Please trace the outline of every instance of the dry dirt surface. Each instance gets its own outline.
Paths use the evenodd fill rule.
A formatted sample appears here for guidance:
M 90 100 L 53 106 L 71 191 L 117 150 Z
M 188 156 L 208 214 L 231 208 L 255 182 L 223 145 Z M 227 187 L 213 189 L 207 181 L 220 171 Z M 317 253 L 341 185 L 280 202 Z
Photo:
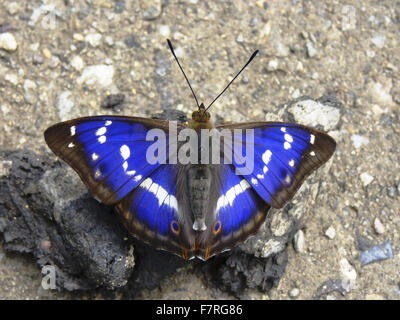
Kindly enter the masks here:
M 50 124 L 81 116 L 104 114 L 122 114 L 148 117 L 152 114 L 168 109 L 177 109 L 190 114 L 196 104 L 166 44 L 169 37 L 199 99 L 207 104 L 218 94 L 256 48 L 261 52 L 243 74 L 213 107 L 212 117 L 228 122 L 264 120 L 279 120 L 279 105 L 303 96 L 316 99 L 330 92 L 343 104 L 339 129 L 331 132 L 337 142 L 337 150 L 320 188 L 321 198 L 313 209 L 312 218 L 305 222 L 296 247 L 290 245 L 288 267 L 278 286 L 267 293 L 249 288 L 242 297 L 252 299 L 400 299 L 400 293 L 400 134 L 400 1 L 308 1 L 294 0 L 250 1 L 150 0 L 146 1 L 108 0 L 75 1 L 71 0 L 19 1 L 0 1 L 0 147 L 4 149 L 28 149 L 54 158 L 44 142 L 43 133 Z M 0 299 L 69 299 L 106 298 L 100 291 L 74 292 L 44 290 L 41 286 L 41 271 L 29 255 L 23 256 L 7 252 L 0 246 Z M 206 285 L 201 276 L 193 273 L 188 266 L 162 282 L 160 288 L 142 293 L 142 299 L 175 299 L 236 298 Z M 122 94 L 125 100 L 109 109 L 104 109 L 104 97 L 111 94 Z

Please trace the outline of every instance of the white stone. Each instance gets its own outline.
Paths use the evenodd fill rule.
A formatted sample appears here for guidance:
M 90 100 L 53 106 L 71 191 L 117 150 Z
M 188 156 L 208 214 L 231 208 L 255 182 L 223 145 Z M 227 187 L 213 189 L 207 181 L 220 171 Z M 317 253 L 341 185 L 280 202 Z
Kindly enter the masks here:
M 293 298 L 299 297 L 297 296 L 300 294 L 300 290 L 297 288 L 293 288 L 291 291 L 290 289 L 289 296 Z
M 381 49 L 385 46 L 385 43 L 386 39 L 385 35 L 377 34 L 371 38 L 371 42 L 376 46 Z
M 100 45 L 101 44 L 101 40 L 102 36 L 100 33 L 90 33 L 85 36 L 85 41 L 91 45 L 92 47 L 96 47 Z
M 182 47 L 179 47 L 175 48 L 175 53 L 178 58 L 180 58 L 184 57 L 184 49 Z
M 268 62 L 267 70 L 270 71 L 276 71 L 278 68 L 278 64 L 279 64 L 277 59 L 273 59 Z
M 8 72 L 10 73 L 7 73 L 4 77 L 5 80 L 15 85 L 19 84 L 18 83 L 18 77 L 17 73 L 12 72 Z
M 351 291 L 355 286 L 357 275 L 357 273 L 354 267 L 350 264 L 346 258 L 342 258 L 340 261 L 340 267 L 343 278 L 343 282 L 342 284 L 344 288 L 347 292 Z
M 283 250 L 285 246 L 285 245 L 278 241 L 273 239 L 269 239 L 264 245 L 261 251 L 261 255 L 259 255 L 263 258 L 266 258 L 273 254 L 277 253 Z
M 362 182 L 364 187 L 368 186 L 374 179 L 374 177 L 369 174 L 370 173 L 364 172 L 360 175 L 360 178 Z
M 16 2 L 12 2 L 7 5 L 7 10 L 10 15 L 14 15 L 18 13 L 20 10 L 21 9 L 18 3 Z
M 369 139 L 365 137 L 355 134 L 353 135 L 352 135 L 351 139 L 355 148 L 358 149 L 364 145 L 370 144 L 369 143 Z
M 84 69 L 81 76 L 76 80 L 79 85 L 85 84 L 89 86 L 107 87 L 111 85 L 113 81 L 114 71 L 114 67 L 106 65 L 92 65 L 94 66 L 89 66 Z
M 383 234 L 385 232 L 385 228 L 383 224 L 382 223 L 379 218 L 375 218 L 374 223 L 374 228 L 376 233 L 379 234 Z
M 0 49 L 3 49 L 11 52 L 16 50 L 18 46 L 17 42 L 15 38 L 12 33 L 6 32 L 4 33 L 0 33 Z
M 394 104 L 392 96 L 390 93 L 391 90 L 393 85 L 391 79 L 382 79 L 383 83 L 379 82 L 373 82 L 369 83 L 368 88 L 368 92 L 371 96 L 372 97 L 374 102 L 383 106 L 391 106 Z
M 304 253 L 305 249 L 305 240 L 304 233 L 302 230 L 298 230 L 294 236 L 294 249 L 299 253 Z
M 331 240 L 335 238 L 336 234 L 336 233 L 335 229 L 331 226 L 325 231 L 325 236 L 327 236 L 330 240 L 331 238 Z
M 84 67 L 84 63 L 83 59 L 79 56 L 74 56 L 71 61 L 70 63 L 73 68 L 78 71 L 82 71 Z
M 160 26 L 159 30 L 160 34 L 164 37 L 169 37 L 170 33 L 170 29 L 168 25 L 163 25 L 161 26 Z
M 296 122 L 304 124 L 309 126 L 313 126 L 322 125 L 324 129 L 328 131 L 333 129 L 336 126 L 340 119 L 340 111 L 338 108 L 332 107 L 310 99 L 311 100 L 306 100 L 300 101 L 295 104 L 291 107 L 289 111 L 293 114 Z
M 56 102 L 56 107 L 58 111 L 58 115 L 59 115 L 61 121 L 64 121 L 72 118 L 70 114 L 75 104 L 72 98 L 72 92 L 67 90 L 63 92 L 57 97 Z

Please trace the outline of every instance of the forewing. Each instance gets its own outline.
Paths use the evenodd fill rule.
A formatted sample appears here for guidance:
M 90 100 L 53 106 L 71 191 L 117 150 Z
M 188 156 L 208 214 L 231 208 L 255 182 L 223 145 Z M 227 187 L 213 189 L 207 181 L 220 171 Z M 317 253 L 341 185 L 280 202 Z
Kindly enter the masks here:
M 94 196 L 100 201 L 106 204 L 115 204 L 135 188 L 148 176 L 159 167 L 160 163 L 150 164 L 146 158 L 147 148 L 155 141 L 146 141 L 146 135 L 150 129 L 161 129 L 168 135 L 168 121 L 130 117 L 108 116 L 97 116 L 81 118 L 59 123 L 47 129 L 44 134 L 46 142 L 55 154 L 68 163 L 79 175 Z
M 306 177 L 323 164 L 332 156 L 336 146 L 335 141 L 326 133 L 301 125 L 285 123 L 264 122 L 249 123 L 219 126 L 218 130 L 227 129 L 231 130 L 238 129 L 247 129 L 253 131 L 254 141 L 250 141 L 245 133 L 234 136 L 238 140 L 241 147 L 240 152 L 245 153 L 246 144 L 252 146 L 254 151 L 254 167 L 243 163 L 237 151 L 232 147 L 233 152 L 232 163 L 248 182 L 261 198 L 275 208 L 281 208 L 291 199 Z

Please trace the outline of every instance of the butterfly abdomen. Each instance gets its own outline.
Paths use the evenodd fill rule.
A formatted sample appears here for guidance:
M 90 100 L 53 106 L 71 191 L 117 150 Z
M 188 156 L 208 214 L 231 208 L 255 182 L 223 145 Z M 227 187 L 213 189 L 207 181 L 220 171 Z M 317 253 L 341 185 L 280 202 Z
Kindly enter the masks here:
M 207 212 L 210 199 L 210 188 L 212 181 L 212 176 L 211 171 L 209 167 L 205 165 L 191 165 L 187 171 L 187 181 L 188 193 L 190 205 L 194 220 L 193 229 L 197 231 L 203 231 L 207 229 L 205 222 L 205 217 Z

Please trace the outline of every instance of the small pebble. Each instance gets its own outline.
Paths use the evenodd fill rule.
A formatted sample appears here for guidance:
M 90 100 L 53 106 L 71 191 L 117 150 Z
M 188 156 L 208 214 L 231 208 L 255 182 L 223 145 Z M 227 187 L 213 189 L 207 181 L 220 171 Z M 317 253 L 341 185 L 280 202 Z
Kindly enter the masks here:
M 170 33 L 170 29 L 168 25 L 162 25 L 159 30 L 160 34 L 164 37 L 169 37 Z
M 79 85 L 85 84 L 89 86 L 107 87 L 111 85 L 113 81 L 114 71 L 114 67 L 107 65 L 95 65 L 93 66 L 89 66 L 84 69 L 81 76 L 76 80 Z
M 342 258 L 340 261 L 340 266 L 341 272 L 343 276 L 343 280 L 342 285 L 345 290 L 345 291 L 349 292 L 350 291 L 354 288 L 356 283 L 357 273 L 355 269 L 349 262 L 346 258 Z
M 394 198 L 396 197 L 396 188 L 393 186 L 391 186 L 389 187 L 387 192 L 389 197 L 393 199 Z
M 371 38 L 371 42 L 376 46 L 381 49 L 385 46 L 385 43 L 386 39 L 385 35 L 377 34 Z
M 379 218 L 375 218 L 374 223 L 374 228 L 376 233 L 379 234 L 383 234 L 385 232 L 385 228 L 383 224 L 382 223 Z
M 370 173 L 364 172 L 360 175 L 360 178 L 362 182 L 364 187 L 368 186 L 374 179 L 374 177 L 369 174 Z
M 294 247 L 295 251 L 299 253 L 303 253 L 305 248 L 305 240 L 304 233 L 302 230 L 298 230 L 294 236 Z
M 12 2 L 7 5 L 7 10 L 10 15 L 14 15 L 18 13 L 20 10 L 21 9 L 18 3 L 16 2 Z
M 360 256 L 361 266 L 364 266 L 370 263 L 388 259 L 393 259 L 394 255 L 392 247 L 392 243 L 388 241 L 380 245 L 376 245 L 366 250 L 362 251 Z
M 79 56 L 74 56 L 70 62 L 71 65 L 74 69 L 78 71 L 82 71 L 84 67 L 84 63 L 83 59 Z
M 51 59 L 52 55 L 51 51 L 47 48 L 44 48 L 42 51 L 43 56 L 47 59 Z
M 355 134 L 351 136 L 351 139 L 355 148 L 358 149 L 364 145 L 368 145 L 369 143 L 369 139 L 365 137 Z
M 336 234 L 336 233 L 335 229 L 331 226 L 325 231 L 325 236 L 332 240 L 333 239 L 335 238 Z
M 85 39 L 82 34 L 76 33 L 74 33 L 73 36 L 73 40 L 78 41 L 80 42 L 85 40 Z
M 17 49 L 18 45 L 14 36 L 13 35 L 13 34 L 7 32 L 5 33 L 1 33 L 0 36 L 0 49 L 3 49 L 10 52 L 14 51 Z
M 4 77 L 5 80 L 15 85 L 19 84 L 18 83 L 18 77 L 17 73 L 7 73 Z
M 153 20 L 157 18 L 161 15 L 162 11 L 162 1 L 160 0 L 150 0 L 142 2 L 143 7 L 142 16 L 145 20 Z
M 89 33 L 89 34 L 85 36 L 85 41 L 89 43 L 92 47 L 97 47 L 101 44 L 101 40 L 102 36 L 100 33 Z
M 68 91 L 64 91 L 59 95 L 58 96 L 56 100 L 56 106 L 60 120 L 63 121 L 70 119 L 70 113 L 74 107 L 75 103 L 72 97 L 72 92 L 67 90 Z
M 317 51 L 314 46 L 312 42 L 311 41 L 307 41 L 306 45 L 307 53 L 308 57 L 312 58 L 312 57 L 316 56 L 317 52 Z
M 298 296 L 300 292 L 301 291 L 297 288 L 292 288 L 294 289 L 290 290 L 289 295 L 291 298 L 295 298 L 298 297 Z
M 278 68 L 278 61 L 277 59 L 273 59 L 269 61 L 267 66 L 267 70 L 271 72 L 274 71 L 276 71 Z

